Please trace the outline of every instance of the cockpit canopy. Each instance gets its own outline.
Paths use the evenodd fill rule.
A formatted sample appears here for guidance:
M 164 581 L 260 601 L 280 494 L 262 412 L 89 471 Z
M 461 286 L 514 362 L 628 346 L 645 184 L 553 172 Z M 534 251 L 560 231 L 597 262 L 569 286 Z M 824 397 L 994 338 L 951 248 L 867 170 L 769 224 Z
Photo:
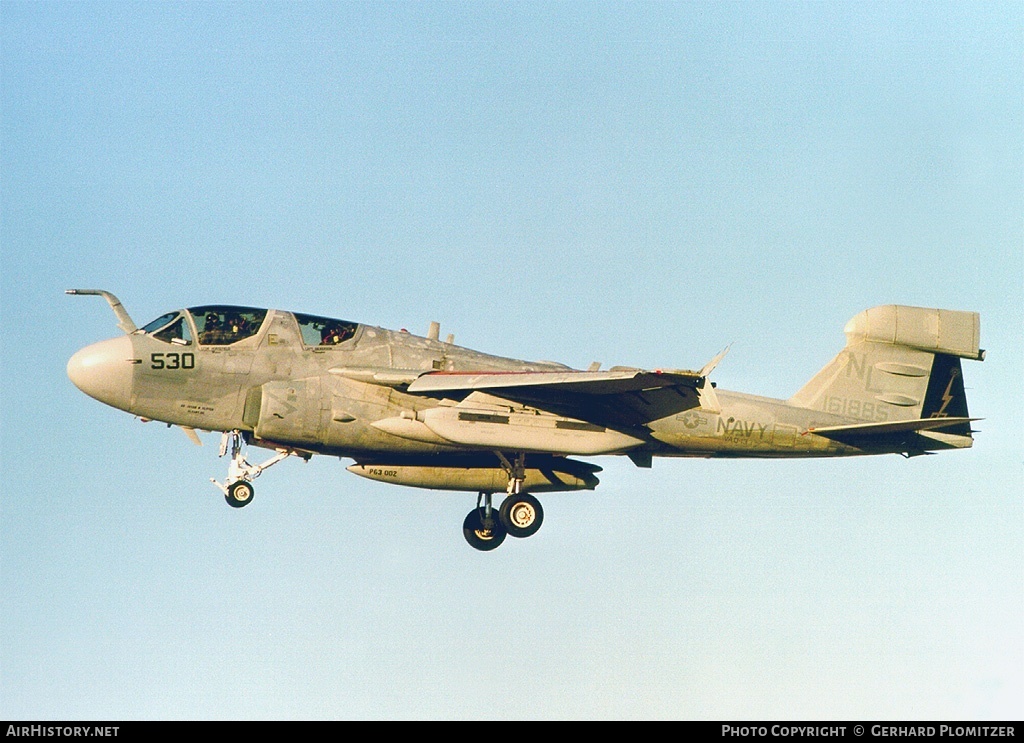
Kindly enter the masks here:
M 210 305 L 188 308 L 194 321 L 200 345 L 229 345 L 253 336 L 257 333 L 267 314 L 267 310 L 244 307 Z
M 302 314 L 293 313 L 299 325 L 303 341 L 306 346 L 331 346 L 340 344 L 354 336 L 357 328 L 357 324 L 334 319 Z
M 141 331 L 159 340 L 178 345 L 192 345 L 194 331 L 198 344 L 206 346 L 220 346 L 233 344 L 256 335 L 269 312 L 264 309 L 237 306 L 207 305 L 166 313 L 143 327 Z M 358 324 L 326 317 L 293 313 L 298 324 L 303 344 L 308 347 L 330 347 L 339 345 L 355 336 Z
M 184 314 L 179 311 L 175 311 L 161 316 L 155 320 L 142 327 L 141 331 L 163 341 L 180 345 L 192 345 L 192 332 Z

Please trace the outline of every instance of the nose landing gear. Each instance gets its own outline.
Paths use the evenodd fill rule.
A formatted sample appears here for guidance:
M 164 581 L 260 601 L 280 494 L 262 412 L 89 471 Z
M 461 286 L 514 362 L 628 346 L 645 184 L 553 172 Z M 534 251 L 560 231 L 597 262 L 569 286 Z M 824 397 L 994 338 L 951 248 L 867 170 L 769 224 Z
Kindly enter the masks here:
M 254 488 L 251 481 L 258 476 L 266 469 L 296 453 L 287 449 L 278 449 L 276 455 L 260 465 L 251 465 L 242 454 L 243 437 L 239 429 L 223 433 L 221 442 L 219 456 L 223 457 L 230 448 L 231 458 L 228 468 L 228 476 L 223 484 L 210 477 L 211 482 L 223 492 L 226 502 L 234 508 L 241 508 L 252 502 L 254 495 Z

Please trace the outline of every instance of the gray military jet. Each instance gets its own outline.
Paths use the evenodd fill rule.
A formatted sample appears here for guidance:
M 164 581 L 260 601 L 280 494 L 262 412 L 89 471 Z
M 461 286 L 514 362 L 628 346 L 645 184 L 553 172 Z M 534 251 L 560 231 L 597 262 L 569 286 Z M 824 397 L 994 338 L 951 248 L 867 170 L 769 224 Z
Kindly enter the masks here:
M 66 369 L 72 382 L 90 397 L 140 417 L 182 427 L 197 444 L 197 430 L 222 432 L 220 456 L 231 454 L 226 481 L 213 481 L 232 507 L 246 506 L 254 497 L 253 480 L 269 467 L 289 457 L 321 454 L 354 459 L 349 471 L 370 479 L 407 486 L 478 493 L 476 505 L 463 522 L 465 539 L 477 550 L 493 550 L 509 535 L 526 538 L 540 529 L 544 511 L 534 494 L 596 488 L 601 467 L 568 456 L 626 455 L 639 467 L 651 467 L 652 457 L 824 457 L 895 453 L 912 456 L 973 445 L 960 359 L 983 360 L 978 313 L 889 305 L 865 310 L 847 323 L 845 348 L 787 401 L 722 390 L 707 379 L 724 352 L 699 370 L 622 368 L 577 370 L 552 362 L 528 362 L 484 354 L 439 339 L 439 326 L 433 322 L 426 337 L 320 316 L 240 306 L 208 305 L 168 312 L 139 329 L 113 294 L 99 290 L 68 290 L 68 294 L 104 296 L 125 335 L 88 346 L 72 356 Z M 275 451 L 267 461 L 253 466 L 243 454 L 245 444 Z M 500 507 L 492 507 L 493 493 L 506 493 Z

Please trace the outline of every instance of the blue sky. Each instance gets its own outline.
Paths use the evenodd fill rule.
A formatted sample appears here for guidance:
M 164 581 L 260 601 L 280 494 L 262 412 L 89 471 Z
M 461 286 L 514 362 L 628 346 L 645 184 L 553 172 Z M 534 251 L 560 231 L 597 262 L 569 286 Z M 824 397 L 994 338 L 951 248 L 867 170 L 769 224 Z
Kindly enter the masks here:
M 1024 601 L 1021 418 L 1024 413 L 1024 10 L 1016 3 L 27 3 L 0 2 L 0 340 L 0 715 L 12 719 L 432 718 L 1019 719 L 1024 697 Z M 226 473 L 212 434 L 200 450 L 177 431 L 137 421 L 81 395 L 64 376 L 67 358 L 80 347 L 118 333 L 104 302 L 61 295 L 70 286 L 114 290 L 139 325 L 170 309 L 212 302 L 278 307 L 424 332 L 434 319 L 462 345 L 521 358 L 698 368 L 729 342 L 735 345 L 714 376 L 721 387 L 787 398 L 843 345 L 842 325 L 863 308 L 888 302 L 980 311 L 986 362 L 964 364 L 972 414 L 983 417 L 974 449 L 932 457 L 809 462 L 658 461 L 650 471 L 607 457 L 597 492 L 547 495 L 542 532 L 484 555 L 468 548 L 459 531 L 472 496 L 402 489 L 357 479 L 334 459 L 284 463 L 263 475 L 252 507 L 230 510 L 207 479 Z

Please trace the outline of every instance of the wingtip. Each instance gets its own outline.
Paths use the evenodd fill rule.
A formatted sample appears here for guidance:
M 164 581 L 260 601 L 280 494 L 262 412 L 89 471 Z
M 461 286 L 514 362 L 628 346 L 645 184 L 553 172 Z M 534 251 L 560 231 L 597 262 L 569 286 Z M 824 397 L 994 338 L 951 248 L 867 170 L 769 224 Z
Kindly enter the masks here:
M 728 353 L 733 344 L 731 342 L 714 357 L 700 370 L 699 375 L 704 378 L 708 377 L 711 373 Z

